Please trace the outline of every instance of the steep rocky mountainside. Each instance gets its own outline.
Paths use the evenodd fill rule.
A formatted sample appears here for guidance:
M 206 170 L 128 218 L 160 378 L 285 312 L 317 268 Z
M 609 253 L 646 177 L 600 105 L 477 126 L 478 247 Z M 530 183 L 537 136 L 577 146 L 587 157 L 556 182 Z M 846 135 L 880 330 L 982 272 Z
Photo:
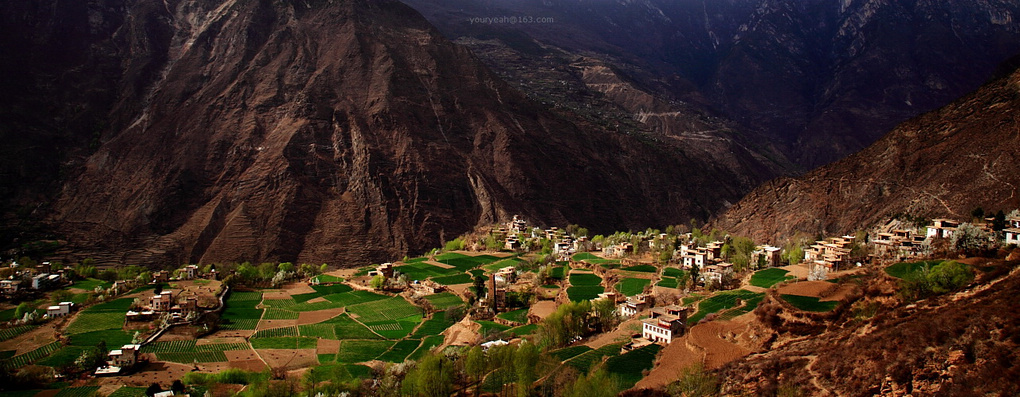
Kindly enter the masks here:
M 37 181 L 29 161 L 5 162 L 5 187 L 13 192 L 10 207 L 42 201 L 28 213 L 42 217 L 81 254 L 99 257 L 101 262 L 166 263 L 270 260 L 358 264 L 418 252 L 471 229 L 518 213 L 538 223 L 579 223 L 597 230 L 640 228 L 708 217 L 772 175 L 755 156 L 735 156 L 722 165 L 707 162 L 696 152 L 644 132 L 608 130 L 570 112 L 538 105 L 494 76 L 466 49 L 449 43 L 414 10 L 396 1 L 172 1 L 97 0 L 68 6 L 58 1 L 6 2 L 3 23 L 3 52 L 21 56 L 20 63 L 4 57 L 6 101 L 10 114 L 26 111 L 18 123 L 5 123 L 3 135 L 28 141 L 16 153 L 45 165 L 61 188 L 53 200 L 42 200 L 51 185 Z M 47 101 L 54 92 L 60 102 Z
M 796 232 L 835 234 L 849 232 L 881 222 L 896 214 L 909 214 L 913 216 L 967 218 L 975 207 L 1007 210 L 1020 207 L 1020 115 L 1020 70 L 1013 61 L 1013 71 L 949 105 L 904 123 L 863 151 L 797 178 L 782 178 L 763 184 L 713 222 L 715 226 L 763 241 L 777 241 Z
M 769 296 L 755 312 L 758 318 L 779 332 L 767 348 L 731 363 L 716 371 L 724 395 L 776 395 L 777 391 L 799 390 L 802 395 L 834 395 L 857 396 L 889 395 L 958 396 L 1017 395 L 1020 389 L 1016 381 L 1020 373 L 1015 363 L 1020 357 L 1020 318 L 1012 307 L 1020 290 L 1020 272 L 1015 261 L 984 260 L 977 282 L 965 290 L 912 303 L 901 301 L 894 293 L 894 282 L 882 273 L 861 276 L 852 282 L 865 286 L 858 301 L 852 305 L 843 304 L 832 313 L 810 314 L 785 309 L 776 296 Z
M 731 127 L 751 135 L 763 134 L 789 158 L 805 170 L 837 160 L 870 144 L 900 122 L 946 104 L 981 85 L 1001 60 L 1020 52 L 1020 4 L 1004 0 L 963 2 L 884 0 L 734 0 L 730 1 L 662 0 L 623 1 L 553 0 L 404 0 L 424 14 L 449 37 L 470 37 L 482 40 L 500 40 L 527 57 L 544 57 L 543 45 L 575 54 L 596 57 L 612 63 L 654 93 L 733 121 Z M 474 18 L 516 17 L 515 24 L 504 18 L 490 24 Z M 489 65 L 499 65 L 503 59 L 482 56 Z

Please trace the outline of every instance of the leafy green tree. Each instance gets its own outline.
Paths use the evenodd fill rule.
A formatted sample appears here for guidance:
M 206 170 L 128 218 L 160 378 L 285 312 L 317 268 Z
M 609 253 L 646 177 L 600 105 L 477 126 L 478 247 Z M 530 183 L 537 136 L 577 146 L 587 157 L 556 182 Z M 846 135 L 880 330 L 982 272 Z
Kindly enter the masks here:
M 280 263 L 277 267 L 278 272 L 279 271 L 286 272 L 293 272 L 295 269 L 295 265 L 289 262 L 283 262 L 285 263 Z
M 33 310 L 33 308 L 26 302 L 21 302 L 16 308 L 14 314 L 14 319 L 22 319 L 25 314 Z
M 516 373 L 517 397 L 526 397 L 531 394 L 532 385 L 537 378 L 536 369 L 536 365 L 539 360 L 539 352 L 537 348 L 534 344 L 525 341 L 517 349 L 514 355 L 514 368 Z
M 983 220 L 984 218 L 985 213 L 983 208 L 982 207 L 978 207 L 973 210 L 972 211 L 972 215 L 974 219 Z
M 444 355 L 435 355 L 429 354 L 417 363 L 416 367 L 408 372 L 401 387 L 403 395 L 410 396 L 433 397 L 448 397 L 452 392 L 455 369 L 453 363 Z
M 480 382 L 486 373 L 487 373 L 488 365 L 484 351 L 482 350 L 480 346 L 473 346 L 467 353 L 464 360 L 464 371 L 472 382 Z M 475 388 L 475 395 L 477 396 L 480 391 L 480 386 Z
M 591 319 L 596 332 L 605 332 L 615 327 L 618 322 L 618 317 L 616 313 L 616 308 L 614 302 L 608 299 L 599 299 L 592 301 L 591 306 L 592 314 Z
M 328 271 L 328 265 L 324 263 L 320 266 L 319 270 L 319 274 L 324 273 Z
M 483 275 L 476 275 L 473 281 L 473 285 L 475 289 L 475 292 L 477 299 L 481 299 L 485 296 L 486 292 L 486 284 L 487 278 Z
M 377 275 L 373 277 L 370 281 L 370 286 L 375 289 L 381 289 L 384 284 L 386 279 L 385 278 L 382 274 L 377 274 Z
M 563 397 L 605 397 L 616 396 L 619 390 L 619 386 L 615 379 L 608 374 L 604 369 L 600 367 L 586 376 L 580 376 L 571 384 L 565 386 L 561 394 Z

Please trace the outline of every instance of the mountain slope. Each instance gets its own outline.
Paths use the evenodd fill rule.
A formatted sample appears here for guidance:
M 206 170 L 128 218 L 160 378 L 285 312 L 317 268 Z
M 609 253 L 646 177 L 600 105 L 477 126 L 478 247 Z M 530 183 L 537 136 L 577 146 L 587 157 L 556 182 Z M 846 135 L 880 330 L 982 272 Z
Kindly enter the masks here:
M 782 178 L 763 184 L 713 222 L 714 226 L 763 241 L 777 241 L 798 232 L 832 234 L 850 232 L 885 220 L 895 214 L 908 214 L 916 216 L 965 218 L 978 206 L 988 209 L 1012 209 L 1020 206 L 1020 139 L 1020 70 L 1016 70 L 949 105 L 903 123 L 873 145 L 845 159 L 818 169 L 798 178 Z
M 404 0 L 422 12 L 449 37 L 500 38 L 526 55 L 535 49 L 531 41 L 610 61 L 662 95 L 710 109 L 746 133 L 761 133 L 805 170 L 837 160 L 870 144 L 901 121 L 942 106 L 980 86 L 999 62 L 1020 51 L 1020 25 L 1015 23 L 1020 7 L 1015 1 L 995 0 L 964 2 L 880 0 L 829 1 L 772 0 L 695 1 L 652 0 L 630 1 L 540 0 Z M 516 16 L 520 22 L 485 23 L 471 18 Z M 489 65 L 501 60 L 485 58 Z
M 85 110 L 105 124 L 93 133 L 92 147 L 71 143 L 63 153 L 63 184 L 46 219 L 82 255 L 95 256 L 104 262 L 163 263 L 279 260 L 345 264 L 384 260 L 421 251 L 471 229 L 518 213 L 539 223 L 579 223 L 597 230 L 624 229 L 683 222 L 693 217 L 705 218 L 735 200 L 766 176 L 749 177 L 728 166 L 707 164 L 678 146 L 646 135 L 610 132 L 568 112 L 549 112 L 497 79 L 466 50 L 445 40 L 415 11 L 395 1 L 321 1 L 296 4 L 269 1 L 163 2 L 99 1 L 81 14 L 56 12 L 57 2 L 12 6 L 19 14 L 7 27 L 47 48 L 60 48 L 53 37 L 39 35 L 38 25 L 69 24 L 85 32 L 82 57 L 68 62 L 85 72 L 98 58 L 110 66 L 95 81 L 86 79 L 83 91 L 108 93 Z M 10 66 L 25 76 L 35 77 L 32 66 Z M 761 168 L 751 161 L 741 168 Z

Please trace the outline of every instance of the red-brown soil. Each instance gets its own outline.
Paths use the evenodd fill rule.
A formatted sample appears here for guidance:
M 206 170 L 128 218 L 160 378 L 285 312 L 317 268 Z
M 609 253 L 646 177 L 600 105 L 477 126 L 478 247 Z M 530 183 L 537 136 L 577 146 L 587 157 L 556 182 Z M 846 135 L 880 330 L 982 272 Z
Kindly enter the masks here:
M 283 368 L 287 370 L 297 369 L 305 367 L 313 366 L 318 364 L 318 358 L 315 349 L 261 349 L 257 351 L 260 357 L 272 368 Z
M 538 317 L 540 319 L 544 319 L 553 313 L 559 305 L 555 301 L 549 300 L 543 300 L 537 302 L 529 308 L 529 315 L 533 315 Z
M 340 344 L 341 344 L 339 340 L 323 339 L 319 338 L 317 344 L 317 348 L 316 350 L 317 354 L 335 354 L 339 353 Z
M 314 311 L 302 312 L 299 313 L 299 318 L 296 320 L 298 325 L 312 324 L 322 322 L 330 319 L 345 312 L 345 308 L 336 308 L 334 309 L 330 309 Z
M 280 319 L 278 320 L 260 320 L 256 328 L 257 331 L 260 330 L 285 327 L 290 327 L 298 325 L 298 320 L 292 319 Z

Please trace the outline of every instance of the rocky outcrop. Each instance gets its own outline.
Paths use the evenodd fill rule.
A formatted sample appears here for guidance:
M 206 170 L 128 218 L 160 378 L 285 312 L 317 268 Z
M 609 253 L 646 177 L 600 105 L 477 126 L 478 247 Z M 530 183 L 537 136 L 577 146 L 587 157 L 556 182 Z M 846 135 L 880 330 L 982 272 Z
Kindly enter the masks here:
M 77 13 L 65 13 L 56 2 L 18 3 L 5 23 L 43 48 L 59 49 L 61 37 L 40 34 L 38 26 L 73 26 L 80 31 L 81 56 L 66 61 L 83 83 L 69 89 L 104 93 L 103 100 L 90 103 L 82 112 L 104 123 L 89 131 L 66 131 L 74 138 L 61 153 L 60 192 L 44 214 L 49 225 L 67 239 L 77 255 L 99 257 L 102 262 L 161 263 L 248 261 L 292 261 L 354 265 L 416 253 L 484 224 L 518 213 L 537 223 L 588 225 L 592 231 L 648 227 L 705 218 L 737 199 L 756 182 L 718 183 L 748 179 L 731 169 L 714 166 L 647 135 L 608 130 L 567 111 L 550 112 L 499 80 L 464 48 L 448 42 L 413 10 L 395 1 L 174 1 L 160 2 L 96 0 Z M 40 83 L 35 68 L 5 63 L 25 80 L 25 92 Z M 50 120 L 39 110 L 35 126 Z M 51 106 L 67 111 L 75 105 L 58 103 Z M 100 60 L 108 69 L 92 69 Z
M 537 43 L 609 61 L 661 95 L 709 109 L 732 122 L 735 129 L 746 134 L 761 133 L 787 157 L 806 170 L 834 161 L 865 147 L 903 121 L 946 104 L 982 85 L 999 62 L 1020 51 L 1020 24 L 1015 23 L 1020 7 L 1015 2 L 996 0 L 961 2 L 882 0 L 827 1 L 778 0 L 690 1 L 656 0 L 632 1 L 532 0 L 501 2 L 474 0 L 405 0 L 424 14 L 448 36 L 501 40 L 530 58 L 549 57 Z M 517 24 L 502 20 L 486 23 L 482 17 L 518 17 Z M 506 58 L 485 58 L 487 63 L 516 66 Z
M 882 222 L 897 214 L 925 217 L 969 218 L 972 209 L 979 207 L 989 210 L 1009 210 L 1020 207 L 1020 134 L 1020 124 L 1016 115 L 1020 108 L 1020 71 L 1014 71 L 949 105 L 902 124 L 870 147 L 845 159 L 818 169 L 798 178 L 783 178 L 765 183 L 712 222 L 714 226 L 763 241 L 777 242 L 798 232 L 829 235 L 847 233 Z

